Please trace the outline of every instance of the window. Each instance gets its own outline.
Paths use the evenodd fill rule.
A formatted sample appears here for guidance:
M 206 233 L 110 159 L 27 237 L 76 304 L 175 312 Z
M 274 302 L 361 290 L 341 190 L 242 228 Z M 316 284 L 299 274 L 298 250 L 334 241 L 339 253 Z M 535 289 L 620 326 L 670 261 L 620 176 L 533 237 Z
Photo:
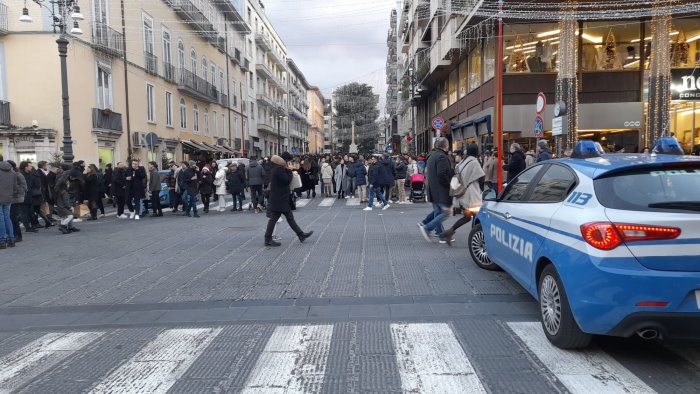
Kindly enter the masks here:
M 165 95 L 165 99 L 166 121 L 166 126 L 171 127 L 173 126 L 173 98 L 172 93 L 166 91 Z
M 496 50 L 496 37 L 492 37 L 487 40 L 485 46 L 483 59 L 484 65 L 484 81 L 487 81 L 495 77 L 496 65 L 496 59 L 497 55 Z
M 504 27 L 504 70 L 508 73 L 539 72 L 557 72 L 557 66 L 559 35 L 558 23 L 536 23 L 534 24 L 512 24 Z
M 202 57 L 201 62 L 201 73 L 202 71 L 201 77 L 206 81 L 208 81 L 208 63 L 205 57 Z
M 106 66 L 98 63 L 97 72 L 97 107 L 100 109 L 113 109 L 113 99 L 111 74 L 111 70 Z
M 456 68 L 449 74 L 449 84 L 448 88 L 449 100 L 448 105 L 452 105 L 452 104 L 456 103 L 458 91 L 459 89 L 458 68 Z
M 164 26 L 162 32 L 163 55 L 163 62 L 166 64 L 172 64 L 171 45 L 171 38 L 170 33 Z
M 213 119 L 213 132 L 214 136 L 219 136 L 218 119 L 218 115 L 217 111 L 213 111 L 212 117 Z
M 197 75 L 197 57 L 196 52 L 193 47 L 192 49 L 191 47 L 190 56 L 190 65 L 192 74 Z
M 522 202 L 526 196 L 527 191 L 530 184 L 543 167 L 544 166 L 540 165 L 526 170 L 508 185 L 501 198 L 502 201 L 518 202 Z
M 183 69 L 185 68 L 185 51 L 184 44 L 182 40 L 178 40 L 177 48 L 178 50 L 178 68 Z
M 156 119 L 155 114 L 155 101 L 154 86 L 147 83 L 147 120 L 150 122 L 155 122 Z
M 226 138 L 227 136 L 227 127 L 225 114 L 221 114 L 221 129 L 220 136 Z
M 550 165 L 533 190 L 531 195 L 528 200 L 534 202 L 560 202 L 564 201 L 572 187 L 576 183 L 576 179 L 572 172 L 565 167 L 560 165 Z
M 481 86 L 482 80 L 482 52 L 480 44 L 470 52 L 469 57 L 469 92 L 470 92 Z
M 209 136 L 210 134 L 210 129 L 209 124 L 210 126 L 209 117 L 209 113 L 207 109 L 205 108 L 203 116 L 204 118 L 204 135 Z
M 224 72 L 225 71 L 221 70 L 219 72 L 219 79 L 220 87 L 220 91 L 223 92 L 227 91 L 226 86 L 226 80 L 224 77 Z
M 609 22 L 587 22 L 583 24 L 582 49 L 582 68 L 586 71 L 606 71 L 639 70 L 641 57 L 640 48 L 641 37 L 640 24 L 636 23 L 613 24 Z M 680 34 L 678 30 L 672 29 L 671 41 L 675 41 L 676 37 Z M 648 29 L 648 38 L 645 42 L 651 43 L 651 33 Z M 610 42 L 610 50 L 606 49 Z
M 197 104 L 193 104 L 193 130 L 195 134 L 199 134 L 199 112 Z
M 180 127 L 183 131 L 187 129 L 187 109 L 186 105 L 185 100 L 181 98 L 179 103 L 180 117 Z
M 143 14 L 143 28 L 144 50 L 146 53 L 155 54 L 154 47 L 153 21 L 151 17 L 146 14 Z
M 219 88 L 217 84 L 217 69 L 216 65 L 212 63 L 211 66 L 211 83 L 214 88 L 217 89 Z

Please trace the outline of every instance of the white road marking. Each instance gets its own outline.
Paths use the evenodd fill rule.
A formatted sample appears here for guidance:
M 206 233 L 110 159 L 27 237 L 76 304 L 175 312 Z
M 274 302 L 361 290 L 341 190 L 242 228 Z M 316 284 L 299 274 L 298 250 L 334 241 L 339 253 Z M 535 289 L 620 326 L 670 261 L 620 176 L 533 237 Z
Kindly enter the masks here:
M 42 374 L 65 359 L 86 346 L 104 334 L 103 332 L 77 332 L 73 333 L 51 333 L 43 336 L 21 348 L 5 356 L 0 359 L 0 393 L 9 393 L 13 391 Z
M 202 353 L 216 336 L 222 331 L 219 327 L 211 329 L 175 329 L 164 331 L 145 346 L 135 355 L 92 389 L 89 393 L 166 393 L 187 370 Z
M 264 350 L 257 361 L 241 393 L 316 393 L 321 391 L 325 373 L 333 329 L 333 325 L 309 325 L 307 326 L 283 326 L 277 327 L 268 341 Z
M 487 393 L 471 364 L 450 327 L 444 323 L 428 323 L 424 324 L 390 324 L 403 391 L 413 393 Z
M 536 322 L 513 322 L 508 324 L 513 331 L 553 374 L 573 393 L 594 393 L 598 394 L 611 393 L 655 393 L 655 391 L 603 350 L 593 348 L 588 350 L 568 351 L 557 348 L 548 341 L 543 331 L 541 324 Z
M 309 199 L 298 199 L 296 202 L 296 208 L 299 208 L 304 207 L 309 204 L 311 200 Z
M 346 200 L 346 205 L 349 206 L 359 206 L 360 204 L 360 199 L 358 198 L 351 198 Z
M 336 198 L 324 198 L 319 205 L 321 207 L 332 207 L 336 200 Z

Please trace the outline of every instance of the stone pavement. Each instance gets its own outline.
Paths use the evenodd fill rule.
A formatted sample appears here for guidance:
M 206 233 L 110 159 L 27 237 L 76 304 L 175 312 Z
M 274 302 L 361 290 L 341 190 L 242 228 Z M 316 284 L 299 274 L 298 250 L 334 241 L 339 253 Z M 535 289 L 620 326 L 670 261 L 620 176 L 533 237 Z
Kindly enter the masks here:
M 303 199 L 295 215 L 303 228 L 316 231 L 312 238 L 300 245 L 284 222 L 280 224 L 282 248 L 264 248 L 262 237 L 266 216 L 249 213 L 210 213 L 197 220 L 167 213 L 165 218 L 144 218 L 137 222 L 113 218 L 77 224 L 84 231 L 63 237 L 54 229 L 28 235 L 20 246 L 0 252 L 0 393 L 131 393 L 294 392 L 357 393 L 373 392 L 532 393 L 567 392 L 700 393 L 700 345 L 687 342 L 659 343 L 635 339 L 599 338 L 590 350 L 564 353 L 548 344 L 537 321 L 537 304 L 507 274 L 481 271 L 470 260 L 466 246 L 467 226 L 460 231 L 455 247 L 424 242 L 415 225 L 429 209 L 428 204 L 396 205 L 386 211 L 363 212 L 355 200 Z

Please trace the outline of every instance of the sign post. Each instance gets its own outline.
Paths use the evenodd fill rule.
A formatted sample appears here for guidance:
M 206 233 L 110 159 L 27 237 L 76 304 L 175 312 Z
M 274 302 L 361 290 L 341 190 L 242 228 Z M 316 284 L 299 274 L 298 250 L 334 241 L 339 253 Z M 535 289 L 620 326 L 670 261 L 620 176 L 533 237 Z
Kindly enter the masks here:
M 547 101 L 546 100 L 546 96 L 543 92 L 539 92 L 537 96 L 536 105 L 536 110 L 537 116 L 535 117 L 535 121 L 534 134 L 536 138 L 536 146 L 539 146 L 539 139 L 543 137 L 544 133 L 544 121 L 542 116 L 546 108 Z
M 536 138 L 539 140 L 543 135 L 544 133 L 544 121 L 543 119 L 539 114 L 535 119 L 534 133 Z
M 436 132 L 436 136 L 440 136 L 439 134 L 441 130 L 445 123 L 444 119 L 440 117 L 437 117 L 433 119 L 432 126 Z

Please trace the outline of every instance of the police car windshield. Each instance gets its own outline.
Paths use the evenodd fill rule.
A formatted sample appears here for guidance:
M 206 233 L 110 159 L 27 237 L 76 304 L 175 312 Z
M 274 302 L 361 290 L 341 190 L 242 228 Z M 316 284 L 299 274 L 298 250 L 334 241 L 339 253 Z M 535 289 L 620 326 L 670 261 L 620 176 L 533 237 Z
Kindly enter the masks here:
M 687 213 L 694 212 L 700 213 L 700 201 L 698 201 L 700 194 L 700 166 L 691 164 L 683 167 L 662 167 L 617 173 L 613 176 L 600 178 L 594 181 L 596 195 L 603 206 L 613 209 L 643 211 L 682 211 Z

